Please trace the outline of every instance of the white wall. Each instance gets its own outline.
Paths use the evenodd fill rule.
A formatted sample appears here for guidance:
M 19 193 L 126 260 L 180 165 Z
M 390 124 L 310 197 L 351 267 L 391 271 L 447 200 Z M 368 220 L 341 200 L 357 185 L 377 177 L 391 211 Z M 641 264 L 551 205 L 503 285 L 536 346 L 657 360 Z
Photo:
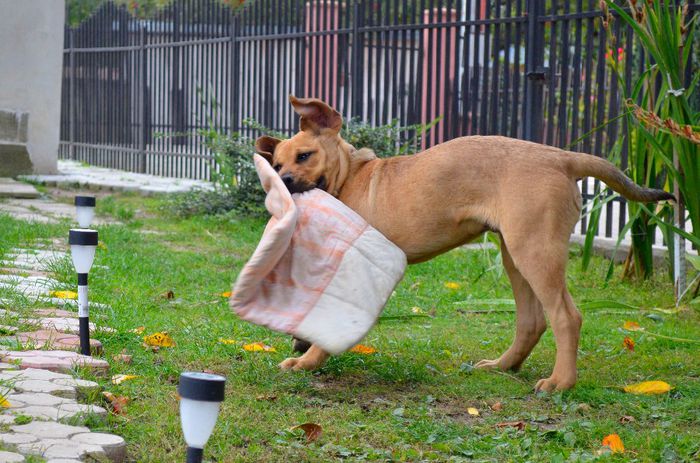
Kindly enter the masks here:
M 64 0 L 0 0 L 0 108 L 25 112 L 29 112 L 28 139 L 27 147 L 36 173 L 56 173 L 59 136 L 61 89 L 65 7 Z

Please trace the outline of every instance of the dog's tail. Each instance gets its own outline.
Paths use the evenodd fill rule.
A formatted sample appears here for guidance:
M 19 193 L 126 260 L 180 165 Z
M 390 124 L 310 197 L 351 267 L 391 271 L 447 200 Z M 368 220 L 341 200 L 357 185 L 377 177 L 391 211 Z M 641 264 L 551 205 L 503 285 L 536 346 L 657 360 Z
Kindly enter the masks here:
M 591 176 L 603 181 L 611 188 L 629 200 L 640 202 L 655 202 L 665 200 L 676 200 L 676 198 L 671 194 L 662 190 L 643 187 L 636 184 L 614 165 L 608 161 L 592 155 L 570 152 L 570 156 L 568 164 L 570 175 L 574 178 L 579 178 Z

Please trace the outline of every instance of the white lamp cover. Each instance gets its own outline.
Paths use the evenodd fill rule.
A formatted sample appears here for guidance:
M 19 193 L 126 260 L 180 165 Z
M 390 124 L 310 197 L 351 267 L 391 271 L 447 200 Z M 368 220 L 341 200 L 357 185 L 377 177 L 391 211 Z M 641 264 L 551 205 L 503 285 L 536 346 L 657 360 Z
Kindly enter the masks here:
M 71 254 L 74 266 L 77 273 L 88 273 L 93 263 L 96 249 L 96 246 L 76 245 L 71 245 Z
M 93 220 L 95 212 L 95 208 L 87 206 L 76 206 L 77 220 L 81 228 L 88 228 L 91 224 Z
M 190 447 L 203 449 L 212 432 L 217 420 L 221 402 L 202 401 L 184 398 L 180 398 L 180 414 L 182 427 L 186 443 Z

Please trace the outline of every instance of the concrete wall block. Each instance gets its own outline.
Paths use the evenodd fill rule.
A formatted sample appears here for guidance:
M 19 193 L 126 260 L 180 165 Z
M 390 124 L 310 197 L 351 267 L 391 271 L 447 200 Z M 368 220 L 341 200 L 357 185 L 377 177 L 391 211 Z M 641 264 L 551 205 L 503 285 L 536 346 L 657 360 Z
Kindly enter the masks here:
M 27 143 L 27 137 L 28 113 L 4 109 L 0 109 L 0 141 L 15 142 Z

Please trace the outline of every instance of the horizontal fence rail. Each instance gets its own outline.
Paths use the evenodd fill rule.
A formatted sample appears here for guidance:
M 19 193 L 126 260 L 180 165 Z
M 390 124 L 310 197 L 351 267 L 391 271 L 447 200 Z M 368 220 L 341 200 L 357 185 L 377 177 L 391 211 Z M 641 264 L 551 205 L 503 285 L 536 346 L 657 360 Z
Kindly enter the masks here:
M 622 104 L 634 80 L 648 64 L 630 29 L 619 20 L 611 23 L 617 46 L 612 49 L 602 28 L 598 0 L 255 0 L 234 11 L 217 0 L 174 0 L 150 19 L 137 19 L 126 8 L 107 2 L 78 28 L 66 28 L 61 127 L 61 157 L 109 167 L 168 176 L 208 179 L 218 166 L 203 142 L 207 131 L 238 132 L 247 137 L 257 136 L 259 125 L 290 135 L 298 129 L 298 119 L 288 102 L 288 95 L 322 98 L 345 116 L 377 125 L 398 121 L 401 127 L 431 126 L 416 148 L 421 149 L 464 135 L 502 135 L 530 140 L 605 157 L 616 155 L 623 169 L 627 166 L 626 146 L 615 148 L 623 129 Z M 607 203 L 598 234 L 616 237 L 628 216 L 624 199 Z M 606 62 L 614 58 L 624 70 L 626 88 L 621 88 Z M 581 183 L 584 198 L 589 201 L 600 188 L 596 180 Z M 587 224 L 584 217 L 576 229 L 584 234 Z M 406 136 L 416 135 L 413 127 Z

